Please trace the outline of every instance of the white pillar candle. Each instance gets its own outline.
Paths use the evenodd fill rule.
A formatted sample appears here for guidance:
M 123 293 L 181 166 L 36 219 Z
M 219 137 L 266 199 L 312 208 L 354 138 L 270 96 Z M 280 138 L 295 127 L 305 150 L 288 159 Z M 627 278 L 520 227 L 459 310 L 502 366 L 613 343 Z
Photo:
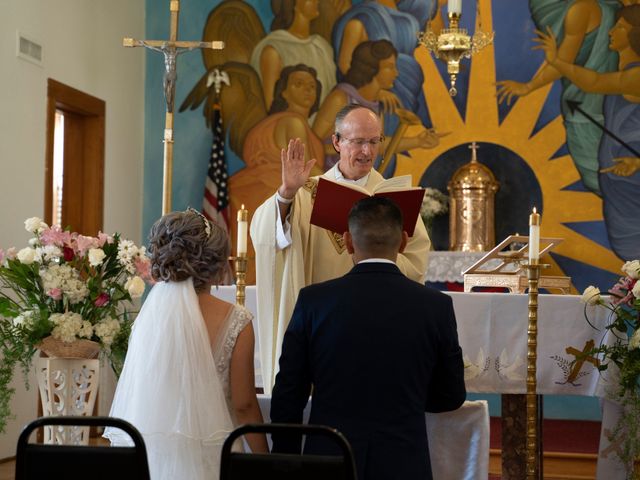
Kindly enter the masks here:
M 248 211 L 244 208 L 244 204 L 242 204 L 241 209 L 237 213 L 237 240 L 236 244 L 237 250 L 237 256 L 241 256 L 246 255 L 247 251 L 247 244 L 248 222 L 247 223 L 248 215 Z
M 539 259 L 540 235 L 540 215 L 536 211 L 535 206 L 529 218 L 529 244 L 528 248 L 529 254 L 529 264 L 537 263 Z
M 462 0 L 448 0 L 448 13 L 450 14 L 454 14 L 461 15 Z

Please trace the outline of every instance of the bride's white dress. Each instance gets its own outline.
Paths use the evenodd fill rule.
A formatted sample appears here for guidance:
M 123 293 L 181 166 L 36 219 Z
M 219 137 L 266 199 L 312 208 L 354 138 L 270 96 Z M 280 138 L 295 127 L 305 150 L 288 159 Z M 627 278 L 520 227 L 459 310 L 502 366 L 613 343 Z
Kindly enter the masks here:
M 123 370 L 117 385 L 110 416 L 122 418 L 133 424 L 142 434 L 145 441 L 152 480 L 216 480 L 219 476 L 221 446 L 234 424 L 230 410 L 229 370 L 231 355 L 238 335 L 251 320 L 251 313 L 240 307 L 233 307 L 227 317 L 213 348 L 210 343 L 192 280 L 181 282 L 161 282 L 155 285 L 149 294 L 134 324 Z M 114 445 L 132 445 L 129 437 L 118 429 L 107 428 L 104 435 Z

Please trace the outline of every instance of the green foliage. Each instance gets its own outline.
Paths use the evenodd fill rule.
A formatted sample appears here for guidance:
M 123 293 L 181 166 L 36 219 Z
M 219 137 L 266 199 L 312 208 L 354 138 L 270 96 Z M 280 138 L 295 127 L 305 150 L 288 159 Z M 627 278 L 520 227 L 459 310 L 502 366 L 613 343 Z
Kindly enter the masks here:
M 626 273 L 609 291 L 610 297 L 606 300 L 601 297 L 599 290 L 590 286 L 583 295 L 583 299 L 587 304 L 596 305 L 606 308 L 611 312 L 606 328 L 609 339 L 585 354 L 585 356 L 596 356 L 600 359 L 599 371 L 613 371 L 613 376 L 618 378 L 618 386 L 613 399 L 623 406 L 623 412 L 610 438 L 613 443 L 621 439 L 622 451 L 618 454 L 623 464 L 627 466 L 628 478 L 640 478 L 640 475 L 634 472 L 634 461 L 640 454 L 640 290 L 638 280 L 640 276 L 640 262 L 636 261 L 624 263 L 622 270 Z M 587 312 L 585 305 L 585 317 L 590 324 Z

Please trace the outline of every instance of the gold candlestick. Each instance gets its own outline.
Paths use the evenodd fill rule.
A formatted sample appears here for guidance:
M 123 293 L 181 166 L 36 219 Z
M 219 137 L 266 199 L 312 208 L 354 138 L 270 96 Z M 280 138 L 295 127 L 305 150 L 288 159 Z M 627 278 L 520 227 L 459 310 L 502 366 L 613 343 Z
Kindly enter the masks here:
M 245 306 L 246 273 L 247 269 L 247 257 L 246 253 L 240 255 L 231 258 L 234 260 L 236 283 L 236 304 L 241 306 Z
M 540 265 L 537 258 L 531 260 L 526 266 L 528 277 L 528 318 L 527 341 L 527 378 L 526 383 L 527 387 L 526 404 L 526 476 L 527 480 L 538 480 L 542 478 L 542 473 L 540 445 L 541 431 L 539 431 L 540 421 L 538 407 L 537 382 L 537 341 L 538 329 L 537 325 L 538 317 L 538 286 L 540 275 L 540 269 L 547 265 Z
M 235 270 L 236 276 L 236 305 L 245 306 L 246 270 L 247 272 L 247 242 L 248 220 L 248 211 L 245 209 L 243 204 L 241 208 L 237 213 L 237 227 L 238 225 L 236 244 Z

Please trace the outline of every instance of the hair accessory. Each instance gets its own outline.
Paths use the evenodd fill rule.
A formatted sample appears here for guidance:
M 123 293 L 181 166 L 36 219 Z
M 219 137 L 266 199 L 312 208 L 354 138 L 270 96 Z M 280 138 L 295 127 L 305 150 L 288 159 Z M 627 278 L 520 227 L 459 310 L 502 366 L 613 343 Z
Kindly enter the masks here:
M 198 216 L 202 219 L 204 226 L 205 231 L 207 238 L 209 238 L 211 234 L 211 225 L 209 221 L 202 213 L 195 209 L 191 207 L 188 207 L 186 211 L 187 212 L 194 214 Z

